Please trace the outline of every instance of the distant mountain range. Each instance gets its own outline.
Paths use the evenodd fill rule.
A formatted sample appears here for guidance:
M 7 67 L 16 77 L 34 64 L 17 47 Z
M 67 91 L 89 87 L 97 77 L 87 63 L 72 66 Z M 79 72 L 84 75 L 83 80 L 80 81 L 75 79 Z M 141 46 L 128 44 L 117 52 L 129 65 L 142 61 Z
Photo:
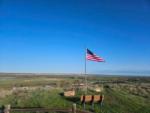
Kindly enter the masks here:
M 113 71 L 107 70 L 103 70 L 101 71 L 97 71 L 92 73 L 88 73 L 87 75 L 98 76 L 150 76 L 150 72 L 149 70 L 141 71 L 125 70 L 127 71 L 122 70 L 121 72 L 121 70 L 117 71 L 111 70 Z M 0 72 L 0 76 L 5 75 L 20 75 L 24 76 L 22 75 L 30 76 L 28 75 L 35 76 L 33 75 L 38 76 L 42 75 L 49 76 L 56 76 L 54 75 L 61 76 L 70 76 L 74 75 L 78 76 L 82 76 L 85 74 L 83 73 L 20 73 L 8 72 L 10 73 L 6 72 Z

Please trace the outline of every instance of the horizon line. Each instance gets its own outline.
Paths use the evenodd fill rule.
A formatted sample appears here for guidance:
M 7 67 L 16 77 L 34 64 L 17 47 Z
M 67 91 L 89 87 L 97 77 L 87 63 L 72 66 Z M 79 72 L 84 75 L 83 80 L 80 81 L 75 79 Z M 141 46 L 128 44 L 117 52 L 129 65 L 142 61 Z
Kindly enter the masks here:
M 74 75 L 83 76 L 87 75 L 90 76 L 88 75 L 102 76 L 136 76 L 140 77 L 141 76 L 145 76 L 150 77 L 150 73 L 149 75 L 147 74 L 139 74 L 141 75 L 137 74 L 112 74 L 114 73 L 110 74 L 111 73 L 108 74 L 104 73 L 106 74 L 102 73 L 97 74 L 99 73 L 85 73 L 87 74 L 81 73 L 55 73 L 41 72 L 43 73 L 37 72 L 0 72 L 0 75 L 4 74 L 7 75 L 5 74 L 14 75 L 12 74 L 21 75 L 42 75 L 40 76 L 45 75 L 57 75 L 55 76 L 59 75 L 63 75 L 61 76 L 65 75 L 67 76 L 71 75 L 69 76 Z

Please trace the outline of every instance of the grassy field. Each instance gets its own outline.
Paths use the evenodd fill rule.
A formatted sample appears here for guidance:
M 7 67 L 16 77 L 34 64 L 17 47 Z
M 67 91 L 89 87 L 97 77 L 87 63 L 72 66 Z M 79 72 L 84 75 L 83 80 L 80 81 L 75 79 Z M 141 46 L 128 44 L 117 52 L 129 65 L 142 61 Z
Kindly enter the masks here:
M 83 109 L 83 107 L 80 102 L 80 96 L 85 93 L 81 90 L 76 91 L 76 96 L 67 98 L 61 95 L 65 88 L 66 89 L 72 88 L 72 84 L 83 81 L 83 77 L 80 76 L 76 77 L 71 76 L 69 77 L 64 76 L 62 77 L 58 76 L 54 77 L 48 76 L 29 76 L 31 77 L 23 76 L 20 77 L 16 76 L 1 76 L 0 83 L 0 88 L 1 92 L 5 90 L 12 91 L 12 93 L 8 94 L 3 97 L 0 97 L 0 105 L 3 106 L 1 105 L 11 104 L 12 107 L 34 107 L 55 108 L 66 108 L 71 107 L 73 103 L 76 103 L 78 109 Z M 103 77 L 91 76 L 89 77 L 88 78 L 88 82 L 89 86 L 100 85 L 98 86 L 103 86 L 104 90 L 101 92 L 105 97 L 103 105 L 101 107 L 99 104 L 95 104 L 94 108 L 94 112 L 97 113 L 150 113 L 150 79 L 149 77 Z M 39 87 L 33 90 L 18 90 L 13 92 L 12 88 L 29 87 L 36 87 L 38 86 Z M 91 111 L 91 105 L 87 103 L 86 108 L 87 110 Z M 88 94 L 99 94 L 91 90 L 88 90 Z M 48 87 L 46 90 L 44 89 L 47 85 L 52 87 Z

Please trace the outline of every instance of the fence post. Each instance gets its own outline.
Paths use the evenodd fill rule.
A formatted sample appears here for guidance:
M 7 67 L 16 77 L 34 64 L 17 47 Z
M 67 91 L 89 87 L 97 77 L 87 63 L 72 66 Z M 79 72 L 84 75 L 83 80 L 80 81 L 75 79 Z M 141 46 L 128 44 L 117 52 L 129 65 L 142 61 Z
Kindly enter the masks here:
M 76 113 L 76 105 L 75 102 L 72 106 L 72 113 Z
M 4 108 L 4 113 L 10 113 L 11 105 L 5 105 Z

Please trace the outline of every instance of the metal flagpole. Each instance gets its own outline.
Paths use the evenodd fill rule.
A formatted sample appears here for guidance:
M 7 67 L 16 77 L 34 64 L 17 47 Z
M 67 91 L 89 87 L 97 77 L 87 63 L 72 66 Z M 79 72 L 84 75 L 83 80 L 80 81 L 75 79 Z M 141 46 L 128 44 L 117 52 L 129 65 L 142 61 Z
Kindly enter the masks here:
M 87 94 L 87 80 L 86 67 L 86 61 L 87 63 L 86 59 L 87 49 L 86 47 L 85 56 L 85 71 L 84 69 L 85 73 L 84 71 L 85 77 L 85 94 Z

